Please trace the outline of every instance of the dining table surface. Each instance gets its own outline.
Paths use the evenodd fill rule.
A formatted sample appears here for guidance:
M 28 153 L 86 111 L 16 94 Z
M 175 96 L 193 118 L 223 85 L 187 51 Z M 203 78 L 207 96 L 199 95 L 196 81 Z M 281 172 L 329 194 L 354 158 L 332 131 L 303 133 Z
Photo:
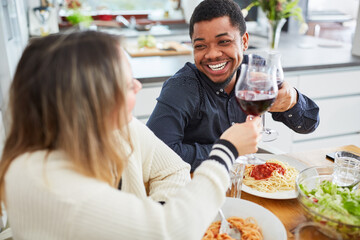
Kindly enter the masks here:
M 304 214 L 301 206 L 297 199 L 288 199 L 284 200 L 270 199 L 255 196 L 245 192 L 241 192 L 241 198 L 255 203 L 260 205 L 267 209 L 277 216 L 283 224 L 287 232 L 287 236 L 289 240 L 295 239 L 294 232 L 295 229 L 298 225 L 307 221 Z M 331 159 L 326 158 L 326 154 L 338 151 L 350 151 L 355 153 L 360 154 L 360 148 L 354 145 L 348 145 L 339 147 L 331 148 L 326 148 L 314 150 L 303 152 L 296 152 L 283 154 L 283 155 L 290 157 L 299 161 L 309 166 L 316 166 L 333 165 L 334 163 Z

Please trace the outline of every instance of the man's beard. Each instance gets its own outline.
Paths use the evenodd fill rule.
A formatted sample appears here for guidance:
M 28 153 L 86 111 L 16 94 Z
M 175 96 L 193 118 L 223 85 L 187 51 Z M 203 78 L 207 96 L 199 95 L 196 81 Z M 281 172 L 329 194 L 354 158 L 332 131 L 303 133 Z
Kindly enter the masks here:
M 222 82 L 214 82 L 214 84 L 215 86 L 220 88 L 223 89 L 227 87 L 231 81 L 233 77 L 237 71 L 237 69 L 235 69 L 233 73 L 227 78 Z

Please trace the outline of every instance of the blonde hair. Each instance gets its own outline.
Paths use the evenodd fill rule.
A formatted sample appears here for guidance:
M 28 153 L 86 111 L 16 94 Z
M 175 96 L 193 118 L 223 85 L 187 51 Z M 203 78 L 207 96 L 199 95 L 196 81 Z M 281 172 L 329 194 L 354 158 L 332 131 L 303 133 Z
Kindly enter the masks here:
M 4 177 L 10 165 L 15 158 L 27 152 L 32 152 L 40 150 L 60 150 L 64 152 L 71 162 L 75 170 L 84 175 L 92 177 L 108 183 L 116 188 L 119 182 L 121 174 L 127 162 L 128 155 L 132 152 L 132 147 L 127 127 L 126 95 L 127 83 L 122 71 L 126 71 L 121 51 L 119 38 L 100 32 L 87 31 L 53 35 L 35 40 L 26 47 L 20 60 L 10 90 L 9 108 L 11 119 L 11 127 L 6 140 L 0 165 L 0 201 L 5 201 Z M 126 150 L 127 146 L 114 139 L 114 129 L 119 128 L 120 137 L 124 143 L 129 143 L 130 151 Z

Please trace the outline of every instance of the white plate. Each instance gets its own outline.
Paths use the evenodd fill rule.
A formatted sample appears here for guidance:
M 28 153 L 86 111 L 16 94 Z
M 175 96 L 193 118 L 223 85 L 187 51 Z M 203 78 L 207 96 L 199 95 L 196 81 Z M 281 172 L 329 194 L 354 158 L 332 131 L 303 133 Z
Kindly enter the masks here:
M 242 187 L 242 191 L 250 194 L 253 195 L 265 198 L 272 199 L 292 199 L 297 198 L 297 194 L 295 190 L 287 191 L 272 192 L 274 193 L 261 192 L 254 189 L 243 184 Z M 297 160 L 284 155 L 264 154 L 255 154 L 255 155 L 264 160 L 275 159 L 279 161 L 287 163 L 291 166 L 298 170 L 299 172 L 308 167 L 308 166 L 301 162 Z
M 259 205 L 249 201 L 241 199 L 235 198 L 227 198 L 224 204 L 221 208 L 226 218 L 234 216 L 243 218 L 252 217 L 256 220 L 258 224 L 261 229 L 264 239 L 265 240 L 287 240 L 287 235 L 286 230 L 284 226 L 280 220 L 271 212 L 265 208 Z M 221 220 L 218 215 L 214 221 Z

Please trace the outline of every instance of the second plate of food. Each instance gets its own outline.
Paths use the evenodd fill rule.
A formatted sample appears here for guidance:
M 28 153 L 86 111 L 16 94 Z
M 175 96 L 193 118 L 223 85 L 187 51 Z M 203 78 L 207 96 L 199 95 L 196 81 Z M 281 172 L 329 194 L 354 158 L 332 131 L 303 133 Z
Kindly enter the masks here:
M 287 240 L 287 235 L 286 230 L 284 226 L 280 220 L 271 212 L 265 208 L 259 205 L 249 201 L 241 199 L 233 198 L 227 198 L 224 204 L 221 208 L 225 216 L 229 221 L 233 222 L 234 226 L 238 228 L 242 233 L 242 239 L 253 239 L 276 240 Z M 229 239 L 227 238 L 218 238 L 217 234 L 220 227 L 220 223 L 214 223 L 210 225 L 210 226 L 202 239 L 210 240 L 217 239 Z M 217 215 L 214 221 L 220 221 L 220 216 Z
M 284 179 L 279 178 L 275 177 L 269 178 L 267 182 L 264 182 L 268 179 L 257 180 L 253 178 L 246 177 L 247 181 L 244 180 L 242 186 L 242 191 L 253 195 L 265 198 L 274 199 L 293 199 L 297 197 L 297 194 L 295 190 L 295 179 L 298 173 L 309 166 L 293 158 L 289 157 L 285 155 L 263 154 L 255 154 L 260 158 L 266 160 L 267 162 L 271 162 L 275 163 L 270 168 L 276 168 L 278 162 L 285 163 L 283 170 L 291 172 L 293 180 L 291 185 L 291 189 L 286 190 L 286 183 L 284 184 Z M 270 190 L 273 192 L 267 192 L 271 188 L 278 188 L 278 190 Z M 275 169 L 273 174 L 275 175 L 275 171 L 281 172 Z M 260 169 L 262 171 L 269 169 Z M 280 176 L 277 172 L 276 175 Z M 253 187 L 250 187 L 252 183 Z M 281 185 L 284 185 L 282 189 Z

